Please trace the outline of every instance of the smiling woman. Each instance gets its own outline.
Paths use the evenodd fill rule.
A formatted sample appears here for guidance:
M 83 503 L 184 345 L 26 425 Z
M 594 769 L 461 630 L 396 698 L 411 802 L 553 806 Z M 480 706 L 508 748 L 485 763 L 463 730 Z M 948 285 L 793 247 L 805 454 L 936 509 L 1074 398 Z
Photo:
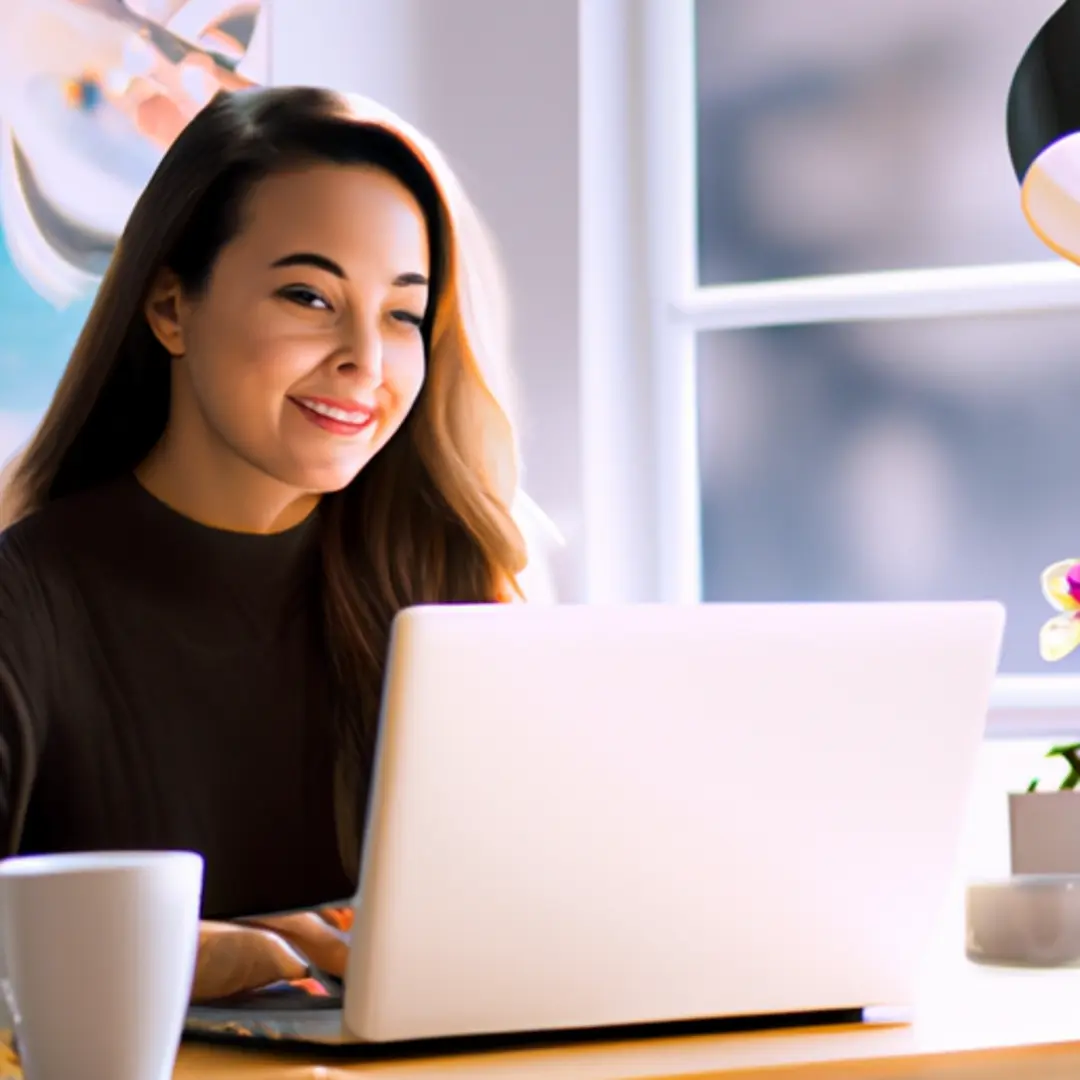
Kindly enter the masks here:
M 524 544 L 509 512 L 517 481 L 512 426 L 483 374 L 501 365 L 500 286 L 480 222 L 435 148 L 400 120 L 366 101 L 295 87 L 222 94 L 179 136 L 136 206 L 43 424 L 8 476 L 2 499 L 8 528 L 0 539 L 0 827 L 9 853 L 133 847 L 194 849 L 206 856 L 205 916 L 249 916 L 334 902 L 354 891 L 390 623 L 400 608 L 417 603 L 509 600 L 524 562 Z
M 429 231 L 427 220 L 438 230 L 439 206 L 432 183 L 401 143 L 387 132 L 366 132 L 363 156 L 356 162 L 303 163 L 266 177 L 249 195 L 244 210 L 247 226 L 221 248 L 211 275 L 199 282 L 207 263 L 204 250 L 187 251 L 157 273 L 146 303 L 147 322 L 166 353 L 183 360 L 173 371 L 170 420 L 164 436 L 137 471 L 145 486 L 174 507 L 213 525 L 245 531 L 280 529 L 304 519 L 324 492 L 345 488 L 397 430 L 421 393 L 425 371 L 424 325 L 428 305 L 433 243 L 443 242 Z M 206 439 L 208 425 L 219 437 Z

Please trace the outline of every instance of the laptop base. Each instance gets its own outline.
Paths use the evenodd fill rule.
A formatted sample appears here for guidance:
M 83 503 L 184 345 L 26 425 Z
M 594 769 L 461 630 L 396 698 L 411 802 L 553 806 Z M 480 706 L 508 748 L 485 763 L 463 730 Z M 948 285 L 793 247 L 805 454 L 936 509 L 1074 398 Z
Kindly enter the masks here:
M 244 1015 L 243 1011 L 195 1006 L 189 1011 L 185 1040 L 310 1054 L 313 1045 L 345 1056 L 354 1055 L 366 1059 L 423 1057 L 531 1049 L 605 1042 L 621 1042 L 665 1038 L 860 1025 L 870 1022 L 861 1008 L 733 1018 L 715 1018 L 547 1031 L 464 1036 L 385 1043 L 365 1043 L 344 1034 L 341 1009 L 294 1010 Z

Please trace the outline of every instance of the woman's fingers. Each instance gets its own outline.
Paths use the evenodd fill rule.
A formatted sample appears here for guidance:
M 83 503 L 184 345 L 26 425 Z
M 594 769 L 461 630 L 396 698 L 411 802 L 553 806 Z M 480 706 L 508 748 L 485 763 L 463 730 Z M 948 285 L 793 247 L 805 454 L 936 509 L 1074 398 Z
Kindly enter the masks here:
M 247 925 L 257 926 L 277 934 L 304 955 L 314 967 L 337 977 L 343 977 L 346 970 L 349 946 L 348 936 L 314 912 L 304 912 L 286 915 L 262 917 L 244 920 Z
M 354 911 L 352 907 L 326 907 L 318 909 L 317 915 L 339 931 L 348 934 L 352 929 L 354 921 Z
M 257 927 L 226 923 L 204 922 L 200 924 L 198 953 L 191 1001 L 197 1003 L 226 998 L 245 991 L 255 990 L 279 981 L 302 979 L 308 974 L 308 965 L 285 940 L 273 933 Z
M 200 924 L 199 948 L 192 999 L 196 1003 L 220 999 L 267 986 L 275 982 L 301 979 L 309 975 L 309 965 L 341 978 L 346 970 L 349 946 L 347 933 L 325 917 L 326 912 L 304 912 L 294 914 L 254 918 L 230 923 L 204 922 Z

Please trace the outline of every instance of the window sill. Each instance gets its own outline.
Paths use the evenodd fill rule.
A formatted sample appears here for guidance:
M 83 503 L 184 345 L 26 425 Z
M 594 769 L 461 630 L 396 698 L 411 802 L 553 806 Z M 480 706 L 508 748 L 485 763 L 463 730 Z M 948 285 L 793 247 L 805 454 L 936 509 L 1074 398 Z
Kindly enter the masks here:
M 998 677 L 993 688 L 987 726 L 987 737 L 993 739 L 1080 737 L 1080 675 L 1007 675 Z

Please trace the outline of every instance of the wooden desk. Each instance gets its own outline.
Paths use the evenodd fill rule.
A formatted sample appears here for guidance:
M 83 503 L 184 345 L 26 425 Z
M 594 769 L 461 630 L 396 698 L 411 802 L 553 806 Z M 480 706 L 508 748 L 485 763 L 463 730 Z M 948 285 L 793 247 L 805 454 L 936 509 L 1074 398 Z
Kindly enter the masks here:
M 185 1047 L 176 1075 L 177 1080 L 233 1080 L 237 1078 L 268 1080 L 347 1080 L 356 1076 L 394 1080 L 654 1080 L 842 1080 L 1017 1080 L 1074 1080 L 1080 1072 L 1080 1043 L 937 1054 L 877 1056 L 856 1032 L 827 1036 L 755 1037 L 725 1044 L 722 1040 L 675 1041 L 628 1049 L 618 1045 L 587 1050 L 526 1052 L 490 1059 L 470 1058 L 375 1064 L 310 1063 Z M 850 1055 L 831 1059 L 823 1041 L 839 1051 L 843 1046 Z M 817 1060 L 805 1060 L 809 1051 L 817 1054 Z
M 776 1077 L 816 1080 L 973 1080 L 1073 1080 L 1080 1075 L 1080 971 L 1028 972 L 978 968 L 964 962 L 956 917 L 944 923 L 927 970 L 914 1023 L 880 1023 L 820 1030 L 672 1038 L 431 1058 L 347 1062 L 318 1056 L 268 1055 L 192 1044 L 182 1048 L 176 1080 L 344 1080 L 356 1076 L 404 1080 L 591 1080 L 765 1080 Z M 19 1076 L 11 1062 L 0 1078 Z
M 927 967 L 913 1023 L 881 1022 L 852 1027 L 658 1039 L 415 1060 L 306 1063 L 303 1059 L 253 1055 L 209 1047 L 185 1046 L 176 1080 L 232 1080 L 235 1076 L 273 1080 L 341 1080 L 353 1076 L 417 1080 L 677 1080 L 758 1080 L 779 1076 L 813 1080 L 1014 1080 L 1075 1080 L 1080 1074 L 1080 970 L 1020 971 L 976 967 L 962 956 L 962 923 L 954 900 L 939 932 Z
M 265 1057 L 206 1047 L 184 1047 L 176 1080 L 231 1080 L 236 1077 L 271 1080 L 342 1080 L 354 1076 L 415 1080 L 685 1080 L 762 1080 L 774 1076 L 810 1080 L 936 1080 L 1075 1080 L 1080 1074 L 1080 971 L 1029 972 L 978 968 L 965 962 L 959 950 L 963 938 L 950 937 L 947 927 L 941 937 L 946 949 L 929 963 L 914 1023 L 882 1023 L 843 1028 L 663 1039 L 416 1060 L 311 1063 L 299 1058 Z
M 1013 765 L 993 761 L 1008 751 L 990 744 L 984 774 L 976 791 L 962 868 L 958 869 L 927 963 L 913 1025 L 866 1025 L 855 1028 L 667 1039 L 429 1059 L 348 1063 L 291 1056 L 271 1056 L 193 1045 L 183 1047 L 176 1073 L 177 1080 L 340 1080 L 365 1076 L 390 1080 L 691 1080 L 765 1080 L 775 1077 L 803 1080 L 1076 1080 L 1080 1075 L 1080 971 L 1027 972 L 977 968 L 963 960 L 963 884 L 967 877 L 1008 873 L 1005 791 L 1021 789 L 1030 766 L 1046 749 L 1034 746 L 1018 755 Z M 19 1075 L 16 1066 L 0 1052 L 0 1080 Z
M 1080 1075 L 1080 970 L 1014 971 L 974 966 L 963 958 L 963 874 L 957 874 L 928 958 L 913 1024 L 883 1023 L 848 1028 L 662 1039 L 415 1060 L 308 1063 L 295 1057 L 264 1057 L 209 1047 L 185 1046 L 176 1075 L 178 1080 L 231 1080 L 235 1077 L 271 1080 L 342 1080 L 354 1076 L 409 1080 L 667 1080 L 759 1080 L 779 1076 L 811 1080 L 981 1080 L 1076 1080 Z
M 197 1046 L 184 1046 L 175 1075 L 176 1080 L 340 1080 L 363 1076 L 393 1080 L 473 1080 L 719 1080 L 919 1080 L 1074 1080 L 1080 1073 L 1080 1042 L 997 1048 L 921 1051 L 894 1030 L 888 1033 L 849 1028 L 828 1033 L 796 1032 L 775 1035 L 725 1036 L 664 1040 L 635 1045 L 617 1044 L 579 1049 L 554 1049 L 487 1056 L 375 1063 L 310 1060 Z M 22 1075 L 10 1053 L 0 1053 L 0 1080 L 20 1080 Z
M 957 874 L 933 941 L 922 978 L 913 1023 L 900 1023 L 882 1016 L 877 1023 L 842 1028 L 671 1038 L 433 1058 L 350 1062 L 260 1055 L 195 1045 L 183 1048 L 176 1080 L 229 1080 L 239 1077 L 273 1080 L 343 1080 L 355 1076 L 408 1080 L 556 1080 L 764 1080 L 771 1077 L 822 1080 L 1060 1080 L 1080 1078 L 1080 970 L 1031 971 L 978 967 L 964 958 L 963 873 Z

